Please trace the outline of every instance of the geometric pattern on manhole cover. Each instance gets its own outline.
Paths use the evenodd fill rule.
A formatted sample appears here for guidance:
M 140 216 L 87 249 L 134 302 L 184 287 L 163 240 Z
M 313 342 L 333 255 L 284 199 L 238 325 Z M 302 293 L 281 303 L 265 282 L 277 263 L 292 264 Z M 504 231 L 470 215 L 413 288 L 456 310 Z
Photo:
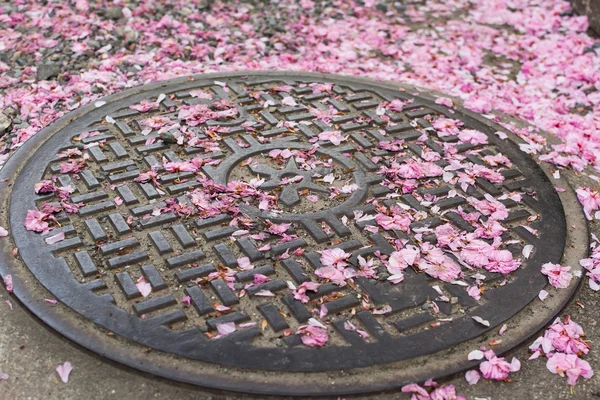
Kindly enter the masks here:
M 483 120 L 442 107 L 413 93 L 344 78 L 297 74 L 241 74 L 193 80 L 145 92 L 143 87 L 125 97 L 113 99 L 63 126 L 31 156 L 14 183 L 10 212 L 13 239 L 25 264 L 48 291 L 83 317 L 121 336 L 153 349 L 219 365 L 282 371 L 327 371 L 379 365 L 434 353 L 483 334 L 520 312 L 548 282 L 538 269 L 543 262 L 560 262 L 565 244 L 566 221 L 559 197 L 541 168 L 512 142 L 499 138 Z M 463 254 L 435 241 L 436 228 L 477 236 L 484 250 L 471 250 L 482 257 L 496 242 L 482 230 L 504 229 L 498 250 L 507 250 L 521 266 L 507 275 L 479 268 Z M 72 186 L 71 202 L 83 204 L 75 214 L 57 213 L 55 229 L 42 235 L 24 230 L 23 224 L 28 210 L 59 199 L 53 194 L 33 196 L 35 183 L 55 179 L 58 186 Z M 427 263 L 405 269 L 402 283 L 393 284 L 380 258 L 417 245 Z M 322 266 L 320 252 L 338 248 L 348 255 L 347 277 L 337 281 L 316 276 Z M 295 331 L 313 317 L 328 325 L 329 341 L 321 348 L 305 346 Z M 64 172 L 65 159 L 56 155 L 76 145 L 87 158 L 81 173 Z M 294 298 L 292 288 L 307 282 L 320 283 L 315 291 L 307 290 L 307 303 Z M 442 117 L 461 120 L 453 135 L 434 127 Z M 485 225 L 490 212 L 508 212 L 501 228 Z M 218 325 L 235 321 L 237 331 L 216 339 Z M 481 297 L 476 299 L 466 291 L 478 279 L 484 281 Z M 390 226 L 373 218 L 377 214 L 403 215 Z M 161 105 L 142 113 L 129 106 L 159 101 Z M 142 276 L 152 289 L 144 298 L 136 284 Z M 43 240 L 62 231 L 67 239 L 48 245 Z M 242 271 L 237 260 L 245 256 L 255 268 Z M 443 269 L 439 256 L 448 266 L 461 268 L 461 277 Z M 426 178 L 410 174 L 425 166 L 433 170 Z M 372 273 L 360 265 L 360 259 L 375 261 Z M 524 245 L 534 246 L 528 260 L 521 256 Z M 403 173 L 403 188 L 388 177 Z M 482 135 L 484 140 L 460 140 L 468 135 Z M 474 315 L 489 322 L 489 328 L 473 320 Z M 436 273 L 423 273 L 426 264 Z M 263 179 L 262 185 L 246 185 Z

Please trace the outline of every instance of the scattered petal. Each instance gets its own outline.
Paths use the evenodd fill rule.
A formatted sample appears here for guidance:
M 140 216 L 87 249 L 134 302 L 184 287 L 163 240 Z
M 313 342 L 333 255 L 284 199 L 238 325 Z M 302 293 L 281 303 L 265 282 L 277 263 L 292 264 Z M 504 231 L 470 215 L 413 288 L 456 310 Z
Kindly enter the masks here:
M 478 316 L 472 316 L 472 319 L 484 326 L 489 327 L 490 325 L 489 321 L 485 320 L 482 318 Z
M 44 241 L 48 244 L 54 244 L 64 240 L 65 239 L 65 235 L 64 232 L 63 232 L 47 237 Z
M 484 358 L 484 354 L 483 351 L 479 350 L 472 350 L 468 355 L 468 360 L 480 360 Z
M 477 384 L 481 377 L 478 371 L 474 370 L 471 370 L 466 372 L 465 377 L 466 381 L 471 385 L 473 385 Z
M 60 365 L 55 369 L 63 383 L 68 383 L 69 377 L 73 368 L 70 362 L 65 362 L 64 364 Z
M 226 323 L 216 324 L 217 330 L 218 332 L 221 337 L 224 336 L 228 335 L 236 331 L 236 327 L 235 322 L 228 322 Z

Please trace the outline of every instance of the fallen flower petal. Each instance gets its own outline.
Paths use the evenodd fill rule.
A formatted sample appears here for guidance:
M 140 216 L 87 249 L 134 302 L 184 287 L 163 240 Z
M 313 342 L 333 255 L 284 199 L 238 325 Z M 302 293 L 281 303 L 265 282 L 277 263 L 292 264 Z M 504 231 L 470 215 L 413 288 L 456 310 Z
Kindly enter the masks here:
M 487 360 L 480 364 L 480 371 L 485 379 L 502 380 L 508 378 L 510 372 L 517 372 L 520 368 L 520 362 L 514 357 L 510 364 L 502 357 L 497 357 L 493 350 L 488 350 L 484 352 L 484 354 Z
M 593 218 L 590 214 L 600 208 L 600 194 L 597 190 L 593 190 L 589 188 L 585 187 L 586 188 L 579 188 L 576 190 L 577 196 L 583 207 L 588 220 L 592 220 Z
M 299 327 L 296 334 L 300 336 L 303 344 L 310 347 L 322 347 L 327 343 L 328 339 L 328 335 L 327 330 L 319 326 L 305 325 Z
M 268 290 L 260 290 L 254 293 L 255 296 L 268 297 L 274 297 L 275 295 L 274 293 Z
M 184 305 L 185 303 L 187 307 L 190 307 L 191 303 L 191 297 L 189 296 L 185 296 L 181 298 L 181 301 Z
M 549 281 L 551 285 L 557 288 L 567 288 L 569 285 L 573 276 L 569 271 L 572 268 L 568 266 L 562 266 L 558 264 L 547 263 L 543 265 L 541 270 L 542 274 L 547 275 Z
M 143 297 L 147 297 L 152 291 L 152 287 L 150 283 L 144 281 L 143 276 L 136 284 L 136 286 L 139 291 Z
M 490 325 L 489 321 L 485 320 L 482 318 L 478 316 L 472 316 L 472 319 L 481 324 L 487 327 L 491 326 Z
M 236 329 L 235 322 L 226 322 L 228 323 L 223 323 L 215 325 L 220 336 L 225 336 L 230 334 L 236 331 Z
M 593 370 L 588 362 L 581 359 L 575 354 L 556 353 L 549 358 L 546 364 L 549 371 L 560 376 L 567 376 L 567 383 L 572 386 L 575 385 L 580 377 L 590 379 L 594 374 Z
M 68 383 L 69 377 L 73 368 L 70 362 L 65 362 L 64 364 L 60 365 L 55 369 L 63 383 Z
M 24 225 L 27 230 L 37 232 L 46 232 L 49 228 L 49 224 L 44 220 L 48 215 L 37 210 L 28 210 Z
M 4 277 L 3 280 L 4 284 L 9 295 L 10 294 L 13 292 L 13 284 L 12 275 L 9 274 Z
M 473 385 L 477 384 L 481 377 L 478 371 L 474 370 L 471 370 L 466 372 L 465 377 L 466 381 L 471 385 Z
M 472 350 L 468 355 L 467 359 L 470 360 L 480 360 L 484 358 L 484 354 L 483 351 L 479 350 Z
M 60 232 L 60 233 L 50 236 L 45 239 L 45 242 L 48 244 L 54 244 L 64 240 L 65 239 L 65 235 L 64 232 Z
M 446 97 L 440 97 L 435 100 L 436 105 L 437 104 L 444 105 L 448 107 L 453 107 L 454 105 L 452 100 Z

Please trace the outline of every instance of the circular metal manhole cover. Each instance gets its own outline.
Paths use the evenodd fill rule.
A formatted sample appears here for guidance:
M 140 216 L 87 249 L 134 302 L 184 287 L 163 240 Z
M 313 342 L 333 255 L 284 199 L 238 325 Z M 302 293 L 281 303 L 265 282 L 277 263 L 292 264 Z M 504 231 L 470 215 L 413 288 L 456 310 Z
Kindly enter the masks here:
M 548 281 L 539 271 L 542 263 L 576 260 L 586 245 L 575 245 L 567 226 L 586 226 L 570 188 L 559 195 L 543 170 L 511 141 L 494 134 L 503 129 L 467 111 L 449 109 L 412 90 L 399 90 L 394 85 L 336 76 L 295 73 L 212 74 L 145 86 L 117 94 L 65 117 L 26 144 L 2 171 L 4 212 L 2 218 L 11 229 L 12 244 L 4 241 L 2 274 L 12 273 L 17 296 L 41 318 L 71 339 L 107 357 L 156 374 L 191 383 L 250 392 L 302 394 L 347 393 L 395 387 L 414 380 L 438 377 L 469 366 L 465 354 L 490 339 L 504 322 L 511 326 L 498 351 L 514 347 L 546 323 L 568 299 L 576 283 L 543 304 L 533 300 Z M 27 218 L 29 229 L 49 223 L 50 232 L 35 233 L 23 226 Z M 41 299 L 53 296 L 60 302 L 54 308 Z M 528 259 L 522 257 L 524 246 L 534 246 Z M 12 247 L 18 247 L 21 262 L 11 256 Z

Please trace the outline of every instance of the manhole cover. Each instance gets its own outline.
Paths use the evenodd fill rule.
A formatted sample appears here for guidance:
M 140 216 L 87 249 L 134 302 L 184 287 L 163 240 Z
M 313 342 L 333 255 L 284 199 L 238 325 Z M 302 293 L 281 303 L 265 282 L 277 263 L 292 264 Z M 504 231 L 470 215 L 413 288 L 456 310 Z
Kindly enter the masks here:
M 567 190 L 559 195 L 541 167 L 501 133 L 504 129 L 468 111 L 450 109 L 413 90 L 400 90 L 394 85 L 343 77 L 296 73 L 242 73 L 200 76 L 140 87 L 115 95 L 73 113 L 37 135 L 2 169 L 3 225 L 10 226 L 12 242 L 5 240 L 3 274 L 12 273 L 18 297 L 46 322 L 71 339 L 107 357 L 162 376 L 196 384 L 250 392 L 300 394 L 349 393 L 395 387 L 411 381 L 443 376 L 469 366 L 465 354 L 491 339 L 505 322 L 510 327 L 496 351 L 508 350 L 534 333 L 564 305 L 577 284 L 556 293 L 543 304 L 534 298 L 548 284 L 539 267 L 546 262 L 573 264 L 585 251 L 585 232 L 580 242 L 567 227 L 586 226 L 571 190 L 563 179 L 555 182 Z M 57 307 L 42 301 L 48 296 L 59 300 Z M 18 247 L 21 263 L 12 256 L 12 247 Z

